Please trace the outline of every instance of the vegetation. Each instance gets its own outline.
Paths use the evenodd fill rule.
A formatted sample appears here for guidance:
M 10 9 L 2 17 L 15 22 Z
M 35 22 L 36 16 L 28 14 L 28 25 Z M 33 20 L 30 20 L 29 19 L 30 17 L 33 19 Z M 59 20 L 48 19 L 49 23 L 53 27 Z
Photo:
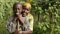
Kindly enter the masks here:
M 32 6 L 31 13 L 34 17 L 34 29 L 33 34 L 60 34 L 60 0 L 32 0 L 31 4 Z M 17 0 L 0 0 L 0 34 L 8 34 L 8 31 L 6 29 L 6 25 L 8 18 L 12 15 L 13 11 L 12 12 L 12 7 L 14 3 L 14 2 L 19 1 Z M 19 0 L 21 2 L 24 2 L 26 0 Z

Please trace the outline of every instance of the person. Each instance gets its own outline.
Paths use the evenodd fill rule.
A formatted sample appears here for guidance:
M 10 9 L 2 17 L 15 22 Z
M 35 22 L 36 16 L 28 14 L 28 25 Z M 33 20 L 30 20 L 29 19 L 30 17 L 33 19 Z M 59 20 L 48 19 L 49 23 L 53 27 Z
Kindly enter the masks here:
M 23 15 L 26 16 L 24 15 L 25 13 L 28 19 L 29 19 L 30 27 L 29 26 L 30 30 L 24 31 L 23 30 L 23 34 L 32 34 L 33 30 L 33 24 L 34 20 L 32 15 L 30 13 L 31 8 L 31 4 L 29 3 L 23 3 L 22 6 L 22 12 L 24 12 Z
M 18 2 L 14 4 L 13 7 L 13 14 L 9 19 L 6 26 L 7 30 L 11 33 L 9 34 L 22 34 L 22 31 L 25 31 L 26 29 L 26 31 L 31 29 L 29 28 L 30 26 L 29 22 L 26 16 L 23 16 L 26 14 L 22 15 L 22 5 Z

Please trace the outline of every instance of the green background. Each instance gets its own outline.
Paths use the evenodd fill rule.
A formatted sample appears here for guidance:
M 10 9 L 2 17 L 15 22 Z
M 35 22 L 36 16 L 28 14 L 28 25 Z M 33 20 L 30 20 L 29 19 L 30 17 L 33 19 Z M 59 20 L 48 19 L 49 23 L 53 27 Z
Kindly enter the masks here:
M 31 13 L 34 17 L 34 27 L 33 34 L 60 34 L 60 0 L 32 0 L 31 4 L 32 6 Z M 20 1 L 22 3 L 26 1 L 24 0 L 0 0 L 0 34 L 9 34 L 9 33 L 6 29 L 6 25 L 8 18 L 12 15 L 13 11 L 12 12 L 12 7 L 14 3 L 15 2 Z

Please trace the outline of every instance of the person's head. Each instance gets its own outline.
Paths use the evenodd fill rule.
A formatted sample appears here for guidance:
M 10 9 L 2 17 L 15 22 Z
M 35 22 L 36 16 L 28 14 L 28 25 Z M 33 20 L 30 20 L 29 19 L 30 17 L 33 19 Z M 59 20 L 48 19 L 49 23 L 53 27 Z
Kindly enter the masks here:
M 19 13 L 23 12 L 22 11 L 22 6 L 19 2 L 15 2 L 17 3 L 14 3 L 13 8 L 13 12 L 14 14 Z
M 25 15 L 26 14 L 30 13 L 31 5 L 30 3 L 23 3 L 22 6 L 22 11 Z

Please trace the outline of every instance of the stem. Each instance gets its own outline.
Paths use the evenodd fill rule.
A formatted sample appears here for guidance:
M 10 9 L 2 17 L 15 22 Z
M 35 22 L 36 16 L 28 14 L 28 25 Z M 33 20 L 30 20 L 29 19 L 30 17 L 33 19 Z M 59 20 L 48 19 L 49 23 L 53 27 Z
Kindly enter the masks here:
M 38 21 L 40 21 L 40 13 L 38 13 Z
M 54 24 L 52 24 L 51 30 L 51 34 L 55 34 L 53 33 L 54 31 Z

